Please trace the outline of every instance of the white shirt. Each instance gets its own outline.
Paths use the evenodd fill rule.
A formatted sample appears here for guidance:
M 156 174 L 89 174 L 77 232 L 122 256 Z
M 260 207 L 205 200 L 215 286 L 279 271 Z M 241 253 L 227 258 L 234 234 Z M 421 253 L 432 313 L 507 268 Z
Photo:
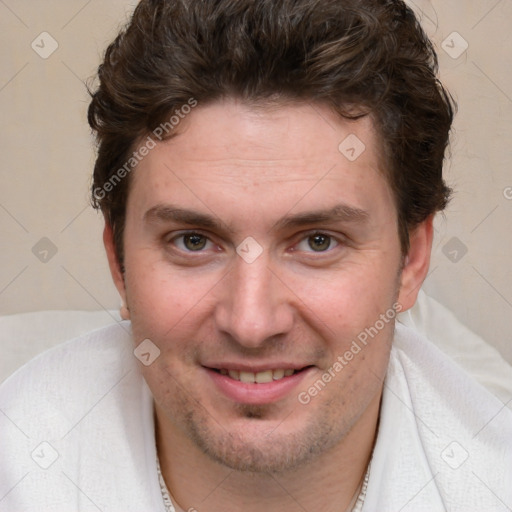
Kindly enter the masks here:
M 152 396 L 140 373 L 127 321 L 86 335 L 44 353 L 19 370 L 0 387 L 0 512 L 98 512 L 165 512 L 157 473 Z M 512 509 L 512 412 L 429 342 L 410 329 L 398 324 L 383 394 L 380 424 L 363 512 L 506 511 Z

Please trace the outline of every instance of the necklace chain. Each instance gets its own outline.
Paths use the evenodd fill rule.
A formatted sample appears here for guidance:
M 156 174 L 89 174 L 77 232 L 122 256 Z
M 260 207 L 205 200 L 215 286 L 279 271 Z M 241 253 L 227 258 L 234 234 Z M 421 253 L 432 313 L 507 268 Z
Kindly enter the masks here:
M 166 508 L 166 512 L 176 512 L 172 501 L 171 496 L 164 479 L 162 474 L 158 454 L 156 458 L 157 465 L 157 469 L 160 487 L 163 500 L 164 504 Z

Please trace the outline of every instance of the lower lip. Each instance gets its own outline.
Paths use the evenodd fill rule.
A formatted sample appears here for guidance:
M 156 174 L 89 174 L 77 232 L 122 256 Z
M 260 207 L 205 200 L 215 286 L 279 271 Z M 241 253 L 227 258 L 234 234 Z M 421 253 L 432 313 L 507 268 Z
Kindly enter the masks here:
M 236 402 L 245 404 L 260 405 L 272 403 L 286 398 L 313 369 L 314 368 L 310 367 L 287 377 L 267 383 L 249 383 L 238 381 L 209 368 L 205 368 L 210 377 L 221 392 L 229 399 Z

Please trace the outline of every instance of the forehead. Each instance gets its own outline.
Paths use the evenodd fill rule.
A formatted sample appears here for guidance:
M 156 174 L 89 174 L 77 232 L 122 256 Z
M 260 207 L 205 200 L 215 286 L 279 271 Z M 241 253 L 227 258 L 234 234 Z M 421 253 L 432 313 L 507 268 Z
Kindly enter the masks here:
M 133 177 L 129 202 L 139 209 L 148 209 L 159 203 L 172 202 L 192 203 L 203 209 L 210 203 L 227 212 L 229 206 L 244 206 L 245 211 L 288 211 L 296 204 L 304 208 L 317 208 L 319 201 L 335 203 L 344 202 L 356 208 L 364 209 L 391 201 L 391 196 L 385 175 L 378 137 L 370 116 L 355 121 L 345 120 L 324 105 L 298 103 L 255 107 L 233 99 L 228 99 L 196 108 L 179 123 L 176 136 L 164 142 L 159 142 L 138 165 Z

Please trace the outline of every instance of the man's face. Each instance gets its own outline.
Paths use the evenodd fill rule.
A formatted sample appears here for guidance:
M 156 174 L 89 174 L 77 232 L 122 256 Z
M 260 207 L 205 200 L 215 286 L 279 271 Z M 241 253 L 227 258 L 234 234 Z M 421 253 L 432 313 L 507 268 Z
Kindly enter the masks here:
M 394 199 L 382 171 L 383 162 L 370 118 L 346 122 L 323 106 L 299 105 L 253 108 L 232 99 L 195 108 L 178 128 L 181 134 L 151 150 L 134 172 L 128 203 L 124 240 L 126 271 L 124 285 L 118 284 L 130 308 L 135 345 L 148 338 L 160 349 L 160 357 L 142 370 L 155 399 L 158 424 L 168 432 L 185 433 L 202 452 L 233 468 L 260 471 L 276 471 L 293 468 L 341 442 L 369 408 L 378 408 L 395 322 L 377 322 L 396 302 L 400 286 L 401 256 Z M 377 331 L 348 362 L 344 355 L 362 332 L 377 325 Z M 331 379 L 324 387 L 317 382 L 331 368 Z M 353 135 L 365 144 L 365 150 L 355 159 L 361 149 Z M 339 146 L 350 134 L 352 138 L 339 151 Z M 332 370 L 339 357 L 345 362 Z M 316 383 L 317 392 L 307 392 Z

